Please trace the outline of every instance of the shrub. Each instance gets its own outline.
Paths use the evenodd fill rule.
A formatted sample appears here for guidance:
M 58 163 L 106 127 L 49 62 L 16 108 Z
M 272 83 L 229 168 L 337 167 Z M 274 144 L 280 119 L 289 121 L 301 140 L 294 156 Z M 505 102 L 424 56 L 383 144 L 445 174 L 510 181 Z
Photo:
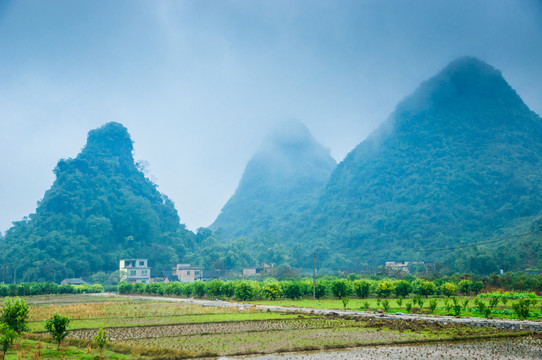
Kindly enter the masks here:
M 117 290 L 119 294 L 125 294 L 133 292 L 133 288 L 132 284 L 128 283 L 123 281 L 124 282 L 120 282 L 117 287 L 119 289 Z
M 399 307 L 401 307 L 403 303 L 403 298 L 401 297 L 399 297 L 396 301 Z
M 437 307 L 438 301 L 437 299 L 433 299 L 429 301 L 429 303 L 430 313 L 433 313 Z
M 428 297 L 426 296 L 432 295 L 435 291 L 436 287 L 435 284 L 429 281 L 421 279 L 416 279 L 412 284 L 412 290 L 415 294 Z
M 389 300 L 386 299 L 382 301 L 382 304 L 384 311 L 388 312 L 386 311 L 388 311 L 390 307 L 390 303 Z
M 319 299 L 324 296 L 328 293 L 328 287 L 326 283 L 324 282 L 317 282 L 316 284 L 315 295 L 317 299 Z
M 223 296 L 230 298 L 234 296 L 235 292 L 235 283 L 231 281 L 230 281 L 223 283 L 221 291 L 222 291 Z
M 485 303 L 485 302 L 482 301 L 478 299 L 475 299 L 474 302 L 476 306 L 478 311 L 480 314 L 484 314 L 487 307 Z
M 483 289 L 484 285 L 481 281 L 475 281 L 471 283 L 470 290 L 475 294 L 479 294 L 482 289 Z
M 529 308 L 531 304 L 531 300 L 529 299 L 521 299 L 516 302 L 512 304 L 513 309 L 517 316 L 521 319 L 525 319 L 530 316 L 529 315 Z
M 350 299 L 346 297 L 342 297 L 344 298 L 341 298 L 341 301 L 343 305 L 343 308 L 346 312 L 346 309 L 350 301 Z
M 351 293 L 351 289 L 350 282 L 344 279 L 340 279 L 332 281 L 331 286 L 331 291 L 334 296 L 340 299 L 344 297 L 346 297 Z
M 499 302 L 499 298 L 490 298 L 489 303 L 490 308 L 492 309 L 496 307 L 497 306 Z
M 97 333 L 94 337 L 94 343 L 99 347 L 100 351 L 101 354 L 103 350 L 103 349 L 106 345 L 108 341 L 108 336 L 106 330 L 104 330 L 101 328 L 100 328 Z
M 371 283 L 365 280 L 357 280 L 353 282 L 353 288 L 355 293 L 357 297 L 362 298 L 366 298 L 370 295 L 371 289 Z
M 247 301 L 252 300 L 255 298 L 257 291 L 256 287 L 251 283 L 253 282 L 245 281 L 242 281 L 238 282 L 235 288 L 235 297 L 240 300 L 243 301 Z
M 4 324 L 14 331 L 19 335 L 29 329 L 27 324 L 29 313 L 28 304 L 27 306 L 26 300 L 17 297 L 15 298 L 9 298 L 5 299 L 4 304 L 0 318 L 0 323 Z
M 459 281 L 459 290 L 465 295 L 469 295 L 471 288 L 472 283 L 470 280 L 466 279 Z
M 164 294 L 169 295 L 181 295 L 182 293 L 182 284 L 179 282 L 171 282 L 167 284 L 164 289 Z
M 192 283 L 193 288 L 193 292 L 195 296 L 201 298 L 205 296 L 205 283 L 201 281 L 196 281 Z
M 205 293 L 206 293 L 208 297 L 220 297 L 222 294 L 222 288 L 223 284 L 220 280 L 214 280 L 207 283 L 205 283 Z
M 265 282 L 262 288 L 262 296 L 266 298 L 274 300 L 279 297 L 282 296 L 282 288 L 280 283 L 276 281 Z
M 156 282 L 148 284 L 145 288 L 145 293 L 150 294 L 163 295 L 164 293 L 165 284 L 157 282 Z
M 383 280 L 377 283 L 377 285 L 376 292 L 379 297 L 389 297 L 394 289 L 394 286 L 392 282 L 387 280 Z
M 62 316 L 56 312 L 52 317 L 46 320 L 44 324 L 47 331 L 52 336 L 54 340 L 58 343 L 57 350 L 60 349 L 60 345 L 63 339 L 69 334 L 67 329 L 69 325 L 70 321 L 69 317 L 66 316 Z
M 441 291 L 444 296 L 449 297 L 453 295 L 457 291 L 457 287 L 455 284 L 447 282 L 448 283 L 444 283 L 441 287 Z
M 460 304 L 457 304 L 452 307 L 452 309 L 453 315 L 459 317 L 461 315 L 461 311 L 462 309 Z
M 412 309 L 413 305 L 414 304 L 410 301 L 406 303 L 406 311 L 410 313 Z
M 395 282 L 394 289 L 395 295 L 398 297 L 406 297 L 412 291 L 412 287 L 410 283 L 408 281 L 404 280 L 400 280 L 400 281 Z
M 298 282 L 286 282 L 283 287 L 283 293 L 285 297 L 295 300 L 295 299 L 302 298 L 303 294 L 303 290 L 301 286 Z
M 9 349 L 18 336 L 17 332 L 16 332 L 7 325 L 5 324 L 0 323 L 0 347 L 2 351 L 3 355 L 3 358 L 6 358 L 6 354 Z
M 136 284 L 132 284 L 133 293 L 134 292 L 141 294 L 145 293 L 146 291 L 146 287 L 147 285 L 143 283 L 134 283 Z

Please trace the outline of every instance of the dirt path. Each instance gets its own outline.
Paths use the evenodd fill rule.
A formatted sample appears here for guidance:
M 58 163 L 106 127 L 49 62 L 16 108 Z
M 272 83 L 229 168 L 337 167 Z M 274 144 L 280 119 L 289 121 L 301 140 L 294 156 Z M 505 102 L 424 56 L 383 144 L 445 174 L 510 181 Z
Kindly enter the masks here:
M 393 313 L 377 313 L 362 311 L 347 310 L 347 311 L 323 309 L 304 308 L 262 305 L 257 305 L 219 300 L 209 300 L 190 298 L 182 298 L 159 296 L 127 295 L 119 295 L 115 293 L 98 293 L 94 294 L 88 294 L 94 296 L 119 297 L 137 300 L 154 300 L 176 302 L 184 302 L 196 304 L 201 306 L 222 307 L 234 307 L 240 310 L 255 307 L 260 310 L 266 311 L 287 312 L 295 312 L 311 314 L 357 317 L 377 318 L 381 318 L 393 320 L 419 320 L 435 322 L 439 322 L 446 325 L 448 323 L 458 323 L 481 327 L 493 327 L 512 330 L 528 330 L 542 332 L 542 322 L 522 320 L 467 318 L 459 318 L 447 316 Z

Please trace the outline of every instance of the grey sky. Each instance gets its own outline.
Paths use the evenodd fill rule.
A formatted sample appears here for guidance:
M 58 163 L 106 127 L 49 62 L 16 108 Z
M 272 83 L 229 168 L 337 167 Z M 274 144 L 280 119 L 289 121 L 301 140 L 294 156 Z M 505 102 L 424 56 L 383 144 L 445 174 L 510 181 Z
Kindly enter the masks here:
M 75 157 L 85 143 L 88 131 L 110 121 L 122 122 L 129 130 L 135 143 L 135 159 L 148 161 L 148 176 L 175 202 L 182 221 L 191 229 L 209 225 L 235 190 L 245 165 L 273 123 L 294 118 L 302 121 L 339 162 L 393 111 L 396 103 L 457 56 L 474 55 L 500 69 L 505 77 L 535 113 L 542 114 L 542 2 L 537 0 L 449 0 L 401 1 L 397 0 L 313 1 L 276 0 L 260 1 L 158 1 L 116 0 L 99 2 L 82 0 L 14 1 L 1 0 L 0 5 L 0 149 L 2 176 L 0 182 L 0 232 L 35 210 L 36 204 L 55 179 L 52 170 L 60 158 Z

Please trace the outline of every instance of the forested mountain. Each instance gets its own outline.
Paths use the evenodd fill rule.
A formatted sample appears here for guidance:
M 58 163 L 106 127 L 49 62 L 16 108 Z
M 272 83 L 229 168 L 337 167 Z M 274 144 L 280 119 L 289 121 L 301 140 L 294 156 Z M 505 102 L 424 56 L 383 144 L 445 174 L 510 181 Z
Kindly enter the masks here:
M 327 247 L 346 254 L 351 261 L 378 263 L 387 260 L 427 258 L 440 259 L 449 255 L 449 251 L 420 252 L 420 249 L 448 248 L 460 244 L 470 244 L 508 234 L 518 234 L 540 226 L 535 217 L 542 213 L 542 119 L 529 109 L 496 69 L 476 58 L 466 57 L 454 61 L 434 77 L 421 84 L 417 90 L 398 105 L 395 111 L 381 127 L 353 150 L 337 167 L 333 173 L 314 214 L 312 226 L 304 241 L 324 239 Z M 489 261 L 494 271 L 503 265 L 504 260 L 495 255 L 496 246 L 503 246 L 507 249 L 535 243 L 519 238 L 486 247 L 492 257 Z M 528 252 L 536 258 L 541 259 L 538 249 L 530 248 Z
M 261 235 L 282 238 L 290 232 L 292 222 L 302 217 L 315 206 L 336 163 L 327 150 L 317 143 L 307 128 L 299 121 L 291 121 L 279 125 L 268 135 L 256 153 L 248 163 L 235 193 L 228 201 L 211 227 L 221 239 L 225 239 L 240 236 L 250 236 L 257 237 Z
M 122 258 L 148 257 L 153 267 L 171 268 L 193 245 L 195 235 L 185 229 L 171 200 L 157 190 L 156 185 L 146 178 L 133 159 L 133 144 L 126 128 L 121 124 L 112 122 L 89 132 L 86 145 L 75 159 L 60 160 L 54 171 L 57 179 L 39 203 L 36 212 L 23 221 L 16 222 L 7 232 L 1 244 L 1 259 L 8 267 L 7 281 L 17 274 L 18 280 L 60 280 L 64 277 L 85 276 L 100 270 L 113 271 L 118 269 L 118 260 Z
M 133 158 L 133 143 L 125 127 L 117 123 L 109 123 L 89 133 L 87 143 L 77 158 L 61 160 L 55 169 L 56 180 L 38 204 L 36 213 L 17 223 L 0 239 L 0 261 L 6 265 L 6 281 L 19 280 L 55 280 L 117 269 L 119 258 L 148 257 L 153 268 L 168 269 L 180 261 L 224 271 L 262 262 L 310 268 L 315 251 L 319 268 L 348 270 L 359 269 L 363 263 L 380 265 L 386 260 L 413 260 L 430 259 L 441 261 L 452 271 L 484 273 L 542 267 L 542 119 L 530 110 L 497 70 L 478 59 L 466 57 L 454 61 L 401 102 L 386 122 L 337 165 L 327 150 L 317 143 L 305 126 L 297 121 L 284 124 L 271 132 L 247 165 L 237 189 L 209 229 L 201 228 L 196 235 L 184 228 L 172 202 L 145 176 Z

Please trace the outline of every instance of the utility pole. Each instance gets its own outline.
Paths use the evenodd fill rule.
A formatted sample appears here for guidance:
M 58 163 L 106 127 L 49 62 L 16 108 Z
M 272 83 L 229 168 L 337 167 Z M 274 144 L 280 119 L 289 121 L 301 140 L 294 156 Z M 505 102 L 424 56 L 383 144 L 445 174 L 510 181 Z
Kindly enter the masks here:
M 315 266 L 316 258 L 316 253 L 314 253 L 313 256 L 313 300 L 316 300 L 316 282 L 315 284 L 316 278 L 316 264 Z

